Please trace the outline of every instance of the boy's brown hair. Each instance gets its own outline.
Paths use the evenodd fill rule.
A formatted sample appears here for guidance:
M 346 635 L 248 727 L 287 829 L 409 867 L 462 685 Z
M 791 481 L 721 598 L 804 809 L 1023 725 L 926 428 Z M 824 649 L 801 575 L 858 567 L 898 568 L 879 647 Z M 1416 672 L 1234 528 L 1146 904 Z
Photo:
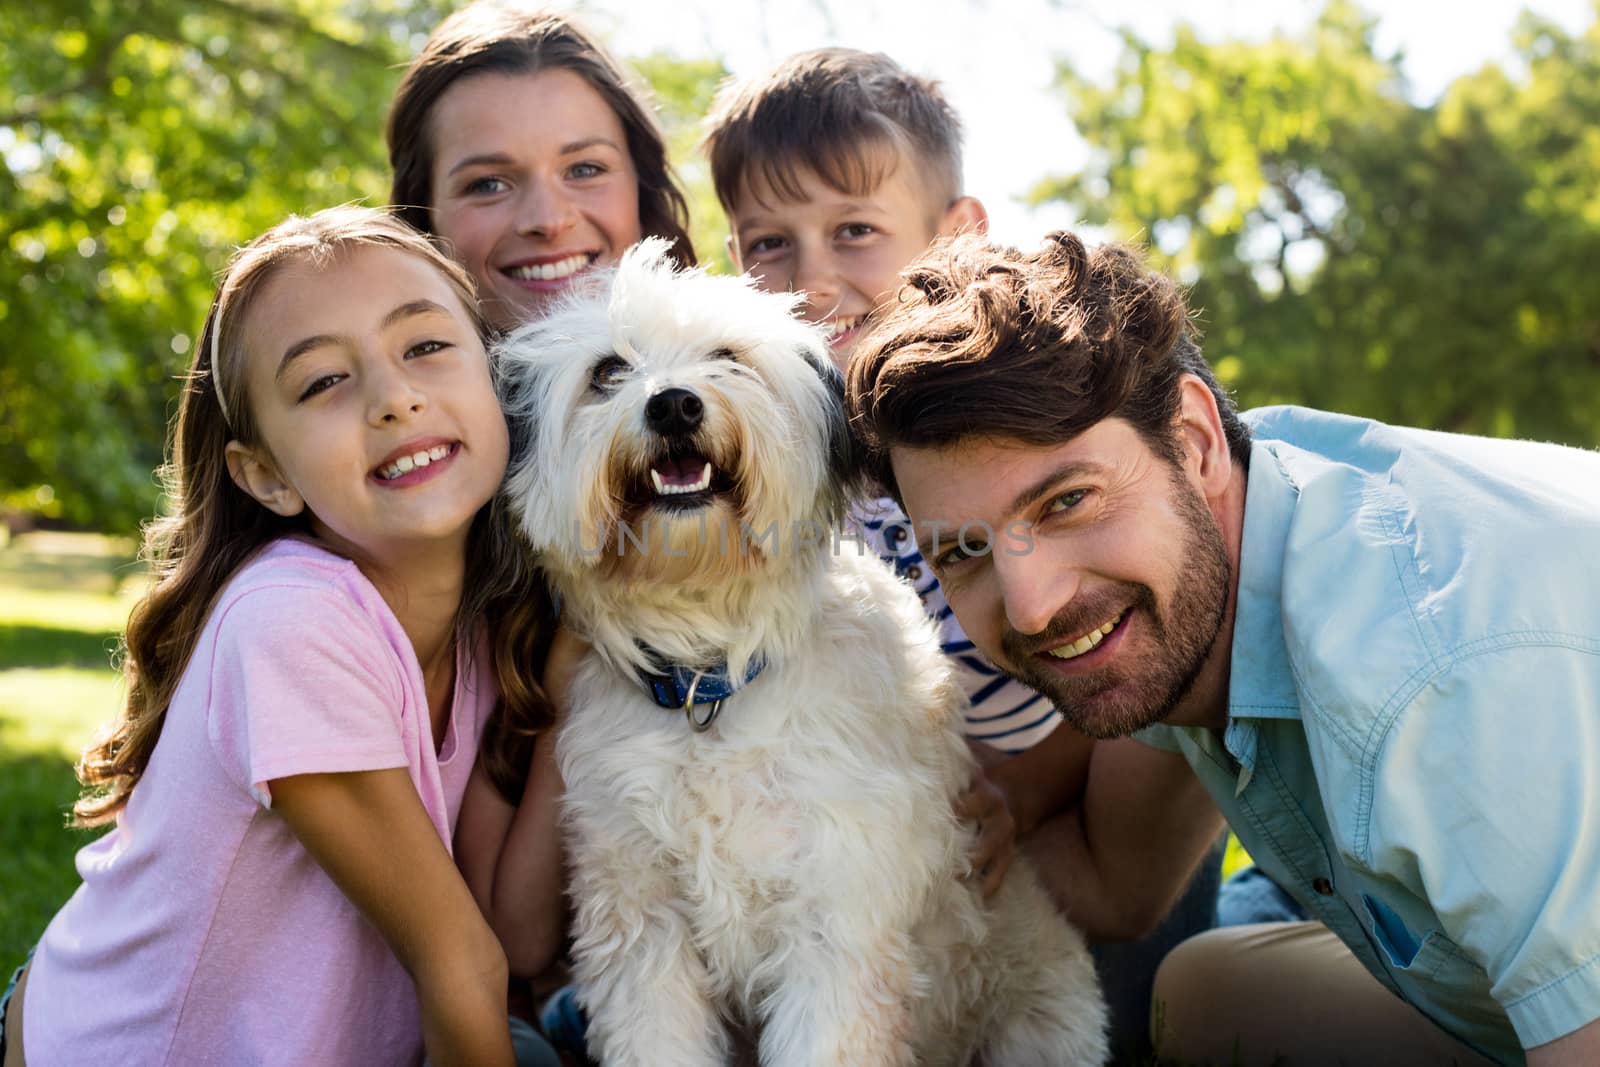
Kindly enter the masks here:
M 843 48 L 826 48 L 794 55 L 763 77 L 723 85 L 706 120 L 706 143 L 716 192 L 725 210 L 732 211 L 744 183 L 754 179 L 787 200 L 803 199 L 794 176 L 799 168 L 812 169 L 825 183 L 848 195 L 866 195 L 904 160 L 913 161 L 942 209 L 961 195 L 961 123 L 935 81 L 910 74 L 887 56 Z
M 1062 445 L 1109 416 L 1127 420 L 1156 455 L 1176 464 L 1182 456 L 1172 428 L 1180 406 L 1179 378 L 1189 373 L 1202 379 L 1215 397 L 1232 458 L 1247 469 L 1250 437 L 1230 396 L 1221 388 L 1196 344 L 1181 291 L 1169 278 L 1148 268 L 1137 251 L 1114 244 L 1088 249 L 1076 235 L 1057 231 L 1038 252 L 1024 253 L 968 235 L 938 242 L 902 273 L 906 283 L 853 355 L 848 372 L 847 398 L 853 426 L 869 449 L 873 473 L 898 497 L 887 453 L 891 446 L 943 448 L 974 436 L 1004 438 L 1042 446 Z

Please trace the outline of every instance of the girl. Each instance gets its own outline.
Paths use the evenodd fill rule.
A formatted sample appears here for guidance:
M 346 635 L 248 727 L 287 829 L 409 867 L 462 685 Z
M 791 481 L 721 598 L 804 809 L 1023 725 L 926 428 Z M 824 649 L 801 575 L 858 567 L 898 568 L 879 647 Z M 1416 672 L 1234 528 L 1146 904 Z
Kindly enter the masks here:
M 594 40 L 564 16 L 482 1 L 441 22 L 405 75 L 391 107 L 387 135 L 393 178 L 391 201 L 405 220 L 433 235 L 475 276 L 488 318 L 502 332 L 535 316 L 582 271 L 614 264 L 622 251 L 646 234 L 673 240 L 676 256 L 685 266 L 694 264 L 685 200 L 669 173 L 665 144 L 649 109 L 616 64 Z
M 74 809 L 80 824 L 116 826 L 78 854 L 83 884 L 46 929 L 7 1015 L 12 1057 L 20 1036 L 35 1067 L 93 1058 L 114 1063 L 414 1064 L 426 1049 L 434 1065 L 512 1063 L 505 1011 L 507 960 L 451 858 L 451 836 L 481 738 L 484 774 L 512 792 L 548 706 L 515 668 L 543 658 L 550 628 L 542 586 L 520 560 L 493 503 L 508 458 L 508 434 L 495 395 L 470 279 L 422 236 L 382 212 L 345 207 L 287 221 L 239 252 L 217 292 L 180 406 L 171 468 L 174 515 L 153 525 L 146 541 L 158 582 L 134 610 L 126 634 L 127 707 L 109 735 L 85 753 L 79 773 L 93 787 Z

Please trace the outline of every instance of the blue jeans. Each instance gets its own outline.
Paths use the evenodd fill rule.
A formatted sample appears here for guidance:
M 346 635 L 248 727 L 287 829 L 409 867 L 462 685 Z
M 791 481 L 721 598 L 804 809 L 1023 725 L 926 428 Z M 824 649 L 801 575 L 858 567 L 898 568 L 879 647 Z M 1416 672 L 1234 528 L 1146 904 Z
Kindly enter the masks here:
M 1241 870 L 1223 884 L 1217 900 L 1217 926 L 1231 926 L 1273 922 L 1300 922 L 1311 918 L 1295 900 L 1258 867 L 1253 865 Z

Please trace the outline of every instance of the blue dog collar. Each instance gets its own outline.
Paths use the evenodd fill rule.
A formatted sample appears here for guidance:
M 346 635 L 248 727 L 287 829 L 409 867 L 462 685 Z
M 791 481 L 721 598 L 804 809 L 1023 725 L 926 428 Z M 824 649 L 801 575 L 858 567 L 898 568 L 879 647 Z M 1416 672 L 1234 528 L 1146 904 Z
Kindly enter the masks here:
M 723 701 L 754 680 L 765 667 L 765 660 L 757 656 L 750 664 L 742 680 L 735 682 L 729 674 L 726 662 L 706 670 L 674 665 L 663 671 L 643 674 L 640 679 L 654 703 L 667 710 L 684 710 L 692 726 L 698 731 L 708 728 L 719 712 Z M 710 711 L 702 717 L 696 715 L 695 708 L 710 704 Z

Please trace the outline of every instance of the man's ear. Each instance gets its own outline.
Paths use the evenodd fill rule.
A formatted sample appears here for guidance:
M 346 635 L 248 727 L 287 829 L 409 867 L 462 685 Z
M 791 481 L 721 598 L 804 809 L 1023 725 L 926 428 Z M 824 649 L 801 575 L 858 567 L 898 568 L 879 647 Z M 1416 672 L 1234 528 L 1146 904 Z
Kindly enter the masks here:
M 743 273 L 744 269 L 741 261 L 739 247 L 734 235 L 730 232 L 725 241 L 725 247 L 730 260 L 738 273 Z
M 226 445 L 225 456 L 230 476 L 241 490 L 278 515 L 285 517 L 297 515 L 305 509 L 305 502 L 298 492 L 284 480 L 271 459 L 265 452 L 233 440 Z
M 1180 379 L 1180 408 L 1177 418 L 1179 441 L 1182 451 L 1182 462 L 1185 472 L 1208 499 L 1219 499 L 1232 477 L 1232 456 L 1215 397 L 1204 381 L 1194 374 L 1183 374 Z
M 963 233 L 987 234 L 989 220 L 987 212 L 982 203 L 976 197 L 962 196 L 953 201 L 945 211 L 938 229 L 938 236 L 953 236 Z

